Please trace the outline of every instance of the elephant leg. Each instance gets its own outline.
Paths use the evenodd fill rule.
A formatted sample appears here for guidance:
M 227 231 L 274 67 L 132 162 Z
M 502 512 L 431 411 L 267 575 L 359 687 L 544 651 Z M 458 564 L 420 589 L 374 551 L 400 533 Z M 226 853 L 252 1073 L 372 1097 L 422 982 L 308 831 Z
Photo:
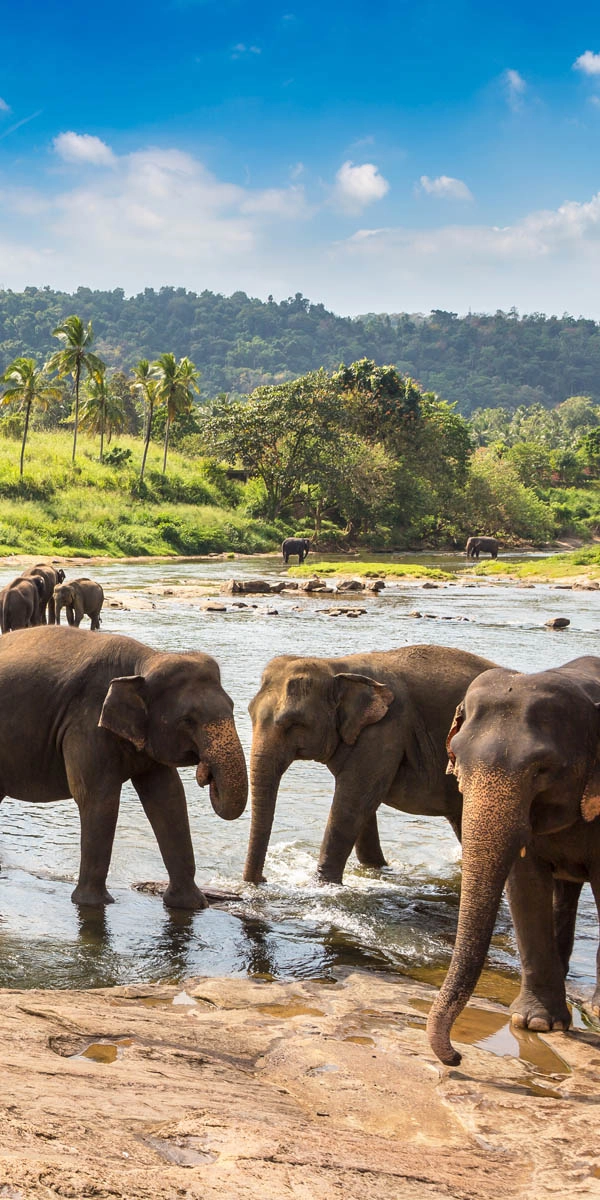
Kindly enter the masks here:
M 91 624 L 91 630 L 100 630 L 100 623 L 99 612 L 97 611 L 90 614 Z
M 600 943 L 599 945 L 596 958 L 596 987 L 591 1000 L 591 1008 L 595 1016 L 600 1018 Z M 593 874 L 591 880 L 591 886 L 596 904 L 599 921 L 600 921 L 600 874 Z
M 56 623 L 56 613 L 54 597 L 52 596 L 48 599 L 47 610 L 47 616 L 48 624 L 53 625 Z
M 360 832 L 355 844 L 355 849 L 359 862 L 366 867 L 379 868 L 388 866 L 381 847 L 376 812 L 367 821 Z
M 100 905 L 114 902 L 106 887 L 106 880 L 110 863 L 119 809 L 120 786 L 116 785 L 109 789 L 79 790 L 74 797 L 79 809 L 81 828 L 81 857 L 78 883 L 71 897 L 73 903 L 87 905 Z
M 553 905 L 554 927 L 557 946 L 565 977 L 568 973 L 570 959 L 573 947 L 578 903 L 583 883 L 555 879 L 553 891 Z
M 321 847 L 318 866 L 318 876 L 323 882 L 341 883 L 345 866 L 352 850 L 366 825 L 376 820 L 376 810 L 389 791 L 397 768 L 397 761 L 377 765 L 369 758 L 360 766 L 351 760 L 349 766 L 337 776 L 333 800 Z
M 191 838 L 184 788 L 176 769 L 156 763 L 148 772 L 131 779 L 156 837 L 162 858 L 169 876 L 169 885 L 163 896 L 163 901 L 168 907 L 191 909 L 201 909 L 207 907 L 207 901 L 195 882 L 195 861 Z
M 513 1024 L 520 1028 L 528 1028 L 535 1031 L 564 1030 L 569 1028 L 571 1017 L 567 1007 L 563 966 L 554 932 L 553 897 L 553 879 L 550 865 L 542 861 L 528 848 L 525 858 L 518 857 L 512 868 L 507 881 L 507 892 L 521 960 L 521 991 L 510 1007 Z

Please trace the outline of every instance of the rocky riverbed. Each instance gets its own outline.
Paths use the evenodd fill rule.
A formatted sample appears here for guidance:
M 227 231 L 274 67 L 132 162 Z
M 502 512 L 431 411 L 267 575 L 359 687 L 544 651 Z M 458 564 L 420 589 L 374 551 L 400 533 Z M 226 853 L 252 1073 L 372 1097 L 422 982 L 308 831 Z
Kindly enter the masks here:
M 94 1197 L 124 1200 L 234 1200 L 338 1200 L 409 1200 L 583 1197 L 600 1195 L 600 1153 L 596 1131 L 600 1098 L 600 1036 L 583 1030 L 571 1035 L 519 1035 L 521 1058 L 500 1056 L 467 1043 L 460 1069 L 443 1069 L 428 1049 L 423 1026 L 432 991 L 424 985 L 374 972 L 341 972 L 336 980 L 280 983 L 258 979 L 193 979 L 178 987 L 134 986 L 92 991 L 3 991 L 0 1067 L 4 1081 L 0 1130 L 0 1195 L 17 1200 Z M 464 1017 L 461 1038 L 494 1044 L 507 1013 L 482 1001 Z

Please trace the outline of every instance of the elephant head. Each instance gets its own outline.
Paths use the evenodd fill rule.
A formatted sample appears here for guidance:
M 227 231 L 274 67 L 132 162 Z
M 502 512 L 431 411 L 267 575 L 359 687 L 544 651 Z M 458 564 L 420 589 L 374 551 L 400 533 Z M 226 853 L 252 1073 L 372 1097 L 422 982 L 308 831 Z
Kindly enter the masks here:
M 600 728 L 598 709 L 593 697 L 600 694 L 600 682 L 577 672 L 577 662 L 555 670 L 528 675 L 497 668 L 483 673 L 472 682 L 456 712 L 448 737 L 449 771 L 456 776 L 463 798 L 462 835 L 462 882 L 458 928 L 449 971 L 429 1014 L 428 1033 L 432 1048 L 441 1061 L 455 1066 L 461 1058 L 449 1042 L 452 1024 L 470 998 L 484 964 L 506 879 L 520 852 L 525 854 L 532 839 L 568 828 L 582 816 L 590 820 L 599 813 L 597 769 Z
M 218 815 L 227 820 L 237 819 L 245 810 L 248 788 L 246 763 L 233 718 L 233 703 L 221 686 L 218 664 L 211 657 L 199 653 L 155 655 L 145 674 L 119 677 L 112 680 L 101 711 L 99 725 L 123 738 L 157 762 L 174 766 L 196 766 L 196 778 L 200 788 L 209 783 L 212 807 Z
M 260 690 L 249 705 L 253 726 L 251 766 L 252 818 L 248 851 L 244 871 L 244 880 L 256 883 L 263 882 L 263 868 L 269 842 L 281 777 L 293 761 L 300 759 L 329 763 L 341 743 L 353 746 L 363 728 L 383 719 L 395 696 L 389 688 L 363 675 L 336 671 L 328 660 L 283 656 L 271 660 L 263 674 Z
M 56 617 L 57 623 L 60 623 L 60 613 L 63 607 L 70 606 L 72 607 L 75 603 L 75 599 L 73 591 L 69 583 L 62 582 L 54 587 L 53 593 L 53 597 L 55 604 Z

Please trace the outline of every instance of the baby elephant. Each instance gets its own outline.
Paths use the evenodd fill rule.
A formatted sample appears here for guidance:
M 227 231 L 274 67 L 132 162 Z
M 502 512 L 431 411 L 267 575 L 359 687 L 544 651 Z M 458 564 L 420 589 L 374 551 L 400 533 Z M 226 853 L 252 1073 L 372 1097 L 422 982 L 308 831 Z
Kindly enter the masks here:
M 90 616 L 91 622 L 91 630 L 98 630 L 100 626 L 100 613 L 104 599 L 104 593 L 100 584 L 88 578 L 74 580 L 58 584 L 54 589 L 53 595 L 56 624 L 60 625 L 60 614 L 63 606 L 66 610 L 68 625 L 79 626 L 84 615 Z

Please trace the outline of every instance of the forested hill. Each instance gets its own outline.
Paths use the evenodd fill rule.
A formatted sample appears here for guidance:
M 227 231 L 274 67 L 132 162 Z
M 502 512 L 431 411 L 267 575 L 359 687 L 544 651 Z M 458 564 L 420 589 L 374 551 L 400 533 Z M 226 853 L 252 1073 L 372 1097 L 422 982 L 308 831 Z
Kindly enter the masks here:
M 72 294 L 30 287 L 22 293 L 0 290 L 0 369 L 21 354 L 44 360 L 57 347 L 51 331 L 70 313 L 93 320 L 96 352 L 113 368 L 128 369 L 141 358 L 153 359 L 168 349 L 178 356 L 188 355 L 201 371 L 204 398 L 223 392 L 245 394 L 260 384 L 276 383 L 322 366 L 330 368 L 366 357 L 395 366 L 447 400 L 457 401 L 464 415 L 476 408 L 501 405 L 510 409 L 536 402 L 552 407 L 573 394 L 585 394 L 600 402 L 600 326 L 593 320 L 572 317 L 518 316 L 515 312 L 465 316 L 435 310 L 430 316 L 371 314 L 358 318 L 339 317 L 299 295 L 281 302 L 253 300 L 240 291 L 228 297 L 205 291 L 198 295 L 181 288 L 166 287 L 126 298 L 122 289 L 104 292 L 81 288 Z

